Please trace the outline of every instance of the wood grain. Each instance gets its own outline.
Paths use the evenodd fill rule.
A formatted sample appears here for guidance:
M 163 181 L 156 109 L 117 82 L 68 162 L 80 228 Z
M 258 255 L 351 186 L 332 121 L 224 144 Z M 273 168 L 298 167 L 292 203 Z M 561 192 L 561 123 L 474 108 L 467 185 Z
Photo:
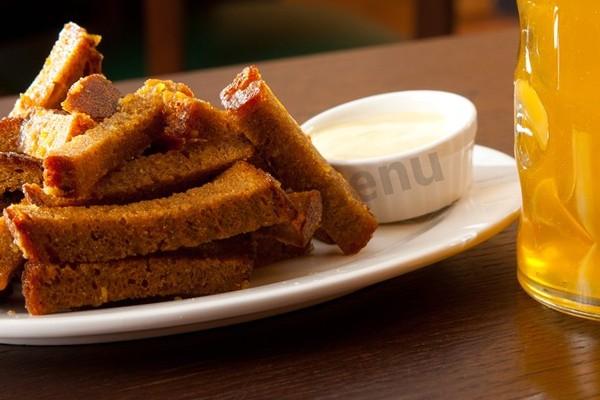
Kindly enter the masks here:
M 265 320 L 198 333 L 126 343 L 52 348 L 0 346 L 0 398 L 172 399 L 218 398 L 231 399 L 271 398 L 300 399 L 314 398 L 491 399 L 588 399 L 600 397 L 600 329 L 596 323 L 569 317 L 548 309 L 531 300 L 518 286 L 515 273 L 515 224 L 484 244 L 447 260 L 328 303 Z M 443 89 L 461 93 L 476 101 L 480 116 L 479 143 L 512 152 L 512 72 L 517 44 L 517 32 L 506 32 L 381 47 L 271 62 L 260 65 L 266 78 L 300 122 L 327 107 L 357 97 L 385 91 L 420 88 Z M 233 67 L 181 75 L 175 78 L 190 82 L 198 94 L 215 102 L 218 91 L 239 68 Z M 7 110 L 11 100 L 0 100 L 0 110 Z M 122 88 L 132 88 L 140 82 L 123 82 Z

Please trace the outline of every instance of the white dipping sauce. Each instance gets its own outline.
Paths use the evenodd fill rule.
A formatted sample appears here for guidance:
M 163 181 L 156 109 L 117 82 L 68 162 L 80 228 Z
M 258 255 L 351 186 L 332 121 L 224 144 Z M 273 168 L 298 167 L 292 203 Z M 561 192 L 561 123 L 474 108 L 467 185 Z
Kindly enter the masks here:
M 448 124 L 447 120 L 441 113 L 431 112 L 397 112 L 392 114 L 371 116 L 352 121 L 347 121 L 320 127 L 308 132 L 314 145 L 325 158 L 337 160 L 349 160 L 370 158 L 396 154 L 423 146 L 434 141 L 444 135 Z

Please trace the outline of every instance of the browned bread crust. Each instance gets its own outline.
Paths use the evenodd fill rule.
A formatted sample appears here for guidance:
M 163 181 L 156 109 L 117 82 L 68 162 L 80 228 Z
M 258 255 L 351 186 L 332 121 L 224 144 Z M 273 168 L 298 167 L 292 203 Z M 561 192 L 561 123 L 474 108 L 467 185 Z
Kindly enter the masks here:
M 158 153 L 146 156 L 141 156 L 126 163 L 100 180 L 88 197 L 72 198 L 55 196 L 48 194 L 38 185 L 24 185 L 23 190 L 26 199 L 32 204 L 53 207 L 62 207 L 72 205 L 119 204 L 155 198 L 168 195 L 174 192 L 180 192 L 201 184 L 218 173 L 223 171 L 237 161 L 249 159 L 254 153 L 254 148 L 243 135 L 228 135 L 211 138 L 205 142 L 191 144 L 180 150 L 172 150 L 165 153 Z
M 100 263 L 50 264 L 27 262 L 22 277 L 23 292 L 27 310 L 34 315 L 48 314 L 86 307 L 97 307 L 107 303 L 136 299 L 202 296 L 240 289 L 247 285 L 253 266 L 252 257 L 248 254 L 206 254 L 201 251 L 186 251 L 182 252 L 167 253 Z
M 119 109 L 116 113 L 82 135 L 77 136 L 59 148 L 51 151 L 44 160 L 44 184 L 50 193 L 66 197 L 83 197 L 88 195 L 96 183 L 109 172 L 122 165 L 128 160 L 142 153 L 153 141 L 159 134 L 162 129 L 162 102 L 160 96 L 146 96 L 135 93 L 121 99 L 119 103 Z
M 66 98 L 61 104 L 62 108 L 70 113 L 80 113 L 87 114 L 96 121 L 100 121 L 112 115 L 117 111 L 118 101 L 122 94 L 118 90 L 103 74 L 92 74 L 80 79 L 71 86 L 67 94 Z
M 296 191 L 319 190 L 323 200 L 323 216 L 322 227 L 346 254 L 356 253 L 368 243 L 377 226 L 377 222 L 366 206 L 356 195 L 350 186 L 338 172 L 331 167 L 315 148 L 308 137 L 275 96 L 269 87 L 262 79 L 257 67 L 246 67 L 221 94 L 222 103 L 237 117 L 240 127 L 256 147 L 275 175 L 285 187 Z
M 81 77 L 93 73 L 101 72 L 102 55 L 95 49 L 101 40 L 101 36 L 88 34 L 86 30 L 71 22 L 65 25 L 45 62 L 43 67 L 28 89 L 22 94 L 9 115 L 15 117 L 26 115 L 31 107 L 38 106 L 49 109 L 54 108 L 59 108 L 60 103 L 65 97 L 70 86 Z
M 33 261 L 89 262 L 104 261 L 173 250 L 183 247 L 194 247 L 209 241 L 226 238 L 290 220 L 295 217 L 296 212 L 277 181 L 267 174 L 244 162 L 238 162 L 210 183 L 169 197 L 116 206 L 60 207 L 50 208 L 18 204 L 5 208 L 4 213 L 16 243 L 23 252 L 26 258 Z

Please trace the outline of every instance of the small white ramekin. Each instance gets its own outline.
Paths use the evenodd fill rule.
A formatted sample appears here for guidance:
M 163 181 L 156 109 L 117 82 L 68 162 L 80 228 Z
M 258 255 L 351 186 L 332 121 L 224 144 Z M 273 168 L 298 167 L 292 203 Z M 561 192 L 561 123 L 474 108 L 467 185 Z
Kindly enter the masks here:
M 348 160 L 327 159 L 329 163 L 343 174 L 360 196 L 368 205 L 380 223 L 389 223 L 418 217 L 438 210 L 451 204 L 461 197 L 469 188 L 472 180 L 472 155 L 477 126 L 477 113 L 474 104 L 466 98 L 456 94 L 439 91 L 420 90 L 387 93 L 363 98 L 340 105 L 323 112 L 305 122 L 301 128 L 310 135 L 321 127 L 347 121 L 356 120 L 363 116 L 371 119 L 378 115 L 387 116 L 395 112 L 433 112 L 442 114 L 448 123 L 438 139 L 422 146 L 382 157 Z

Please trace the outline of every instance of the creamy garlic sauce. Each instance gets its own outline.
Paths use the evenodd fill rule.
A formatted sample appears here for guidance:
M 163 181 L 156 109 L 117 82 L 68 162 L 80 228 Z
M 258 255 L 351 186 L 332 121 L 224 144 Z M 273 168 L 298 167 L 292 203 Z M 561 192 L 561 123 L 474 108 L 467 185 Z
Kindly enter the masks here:
M 319 127 L 308 132 L 314 145 L 325 158 L 337 160 L 349 160 L 370 158 L 396 154 L 423 146 L 440 138 L 446 132 L 448 125 L 447 119 L 440 113 L 430 112 L 397 112 L 392 114 L 380 115 Z

